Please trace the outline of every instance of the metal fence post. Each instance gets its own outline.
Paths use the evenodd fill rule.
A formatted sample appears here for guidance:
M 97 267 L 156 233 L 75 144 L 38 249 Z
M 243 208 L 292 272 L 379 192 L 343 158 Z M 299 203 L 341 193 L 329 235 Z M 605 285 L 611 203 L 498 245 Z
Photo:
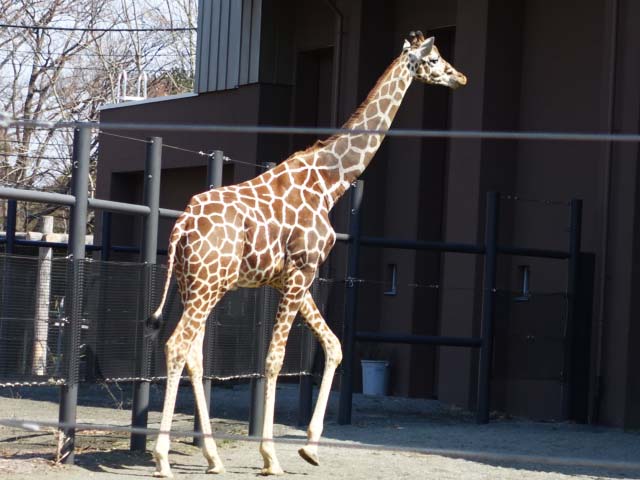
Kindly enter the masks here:
M 353 375 L 355 348 L 355 335 L 358 291 L 358 284 L 357 279 L 358 275 L 359 247 L 361 212 L 364 184 L 363 180 L 357 180 L 352 190 L 349 229 L 349 237 L 348 260 L 345 301 L 345 313 L 342 342 L 343 358 L 339 403 L 338 423 L 343 425 L 351 423 L 353 385 Z
M 490 385 L 491 367 L 493 355 L 493 324 L 495 308 L 498 226 L 499 206 L 499 192 L 487 192 L 486 202 L 485 247 L 483 290 L 483 306 L 482 313 L 480 358 L 478 376 L 478 393 L 476 417 L 476 423 L 481 424 L 488 423 L 490 406 Z
M 76 418 L 79 375 L 79 351 L 81 330 L 84 278 L 84 267 L 88 197 L 89 162 L 90 152 L 90 139 L 91 131 L 89 127 L 80 127 L 75 129 L 74 136 L 72 166 L 72 193 L 75 198 L 75 204 L 71 208 L 68 253 L 70 257 L 70 270 L 69 283 L 67 287 L 66 306 L 69 321 L 65 328 L 64 337 L 64 355 L 63 360 L 66 367 L 67 383 L 61 387 L 59 410 L 59 421 L 64 425 L 75 424 Z M 64 426 L 61 429 L 62 440 L 59 445 L 58 458 L 62 463 L 70 464 L 74 463 L 75 428 Z
M 313 407 L 313 375 L 302 375 L 299 382 L 298 401 L 298 415 L 297 424 L 302 427 L 306 426 L 310 423 Z
M 7 353 L 5 334 L 6 328 L 4 318 L 8 316 L 9 307 L 8 303 L 13 296 L 11 290 L 12 282 L 6 280 L 12 278 L 11 260 L 6 257 L 3 266 L 3 287 L 1 295 L 0 320 L 0 371 L 5 373 L 7 369 L 6 357 Z M 5 253 L 7 256 L 15 253 L 15 240 L 17 217 L 17 201 L 10 198 L 7 202 L 6 224 L 5 226 L 6 234 Z
M 565 384 L 565 393 L 562 406 L 564 419 L 569 419 L 571 414 L 571 408 L 573 400 L 572 384 L 574 371 L 573 367 L 574 357 L 574 347 L 575 317 L 579 276 L 579 272 L 581 245 L 582 215 L 582 201 L 578 199 L 572 199 L 570 203 L 570 219 L 569 238 L 568 279 L 567 291 L 568 297 L 566 327 L 565 331 L 566 339 L 564 363 L 563 376 L 563 380 Z
M 17 201 L 13 199 L 9 199 L 7 202 L 6 231 L 6 242 L 5 253 L 8 255 L 14 254 L 15 250 L 15 240 L 17 220 Z
M 110 256 L 112 243 L 111 242 L 112 213 L 108 211 L 103 211 L 101 221 L 101 251 L 100 260 L 105 262 L 110 260 Z
M 53 247 L 39 247 L 38 275 L 36 285 L 36 310 L 35 315 L 32 352 L 32 361 L 31 372 L 35 375 L 45 375 L 47 371 L 48 356 L 49 318 L 50 299 L 51 289 L 51 277 L 53 254 Z M 54 221 L 54 216 L 42 216 L 39 222 L 39 228 L 43 236 L 42 240 L 46 240 L 46 235 L 53 233 Z
M 203 344 L 203 367 L 204 371 L 203 386 L 205 394 L 205 399 L 207 407 L 207 411 L 210 412 L 212 382 L 211 378 L 212 362 L 212 354 L 211 350 L 213 343 L 214 326 L 211 322 L 207 322 Z M 214 154 L 208 156 L 207 171 L 207 188 L 212 189 L 222 186 L 222 181 L 224 157 L 223 151 L 217 150 L 212 153 Z M 195 433 L 201 433 L 200 420 L 197 405 L 195 408 L 194 429 Z M 204 438 L 198 435 L 193 437 L 193 445 L 202 447 L 204 443 Z M 205 420 L 209 421 L 209 417 Z
M 268 304 L 266 286 L 257 290 L 256 300 L 255 325 L 254 330 L 256 337 L 253 342 L 256 347 L 256 372 L 261 375 L 260 377 L 252 378 L 250 382 L 250 404 L 249 435 L 254 436 L 261 437 L 263 429 L 265 411 L 264 410 L 264 398 L 266 386 L 266 381 L 264 377 L 267 350 L 265 341 L 265 337 L 268 335 L 267 326 L 267 322 Z
M 207 188 L 212 189 L 221 187 L 223 182 L 223 172 L 224 156 L 224 152 L 220 150 L 215 150 L 212 155 L 208 156 L 207 173 Z
M 301 375 L 299 380 L 298 397 L 298 405 L 297 426 L 304 427 L 310 423 L 313 407 L 313 371 L 315 357 L 309 357 L 311 362 L 309 375 Z M 317 341 L 313 338 L 309 341 L 308 341 L 306 346 L 311 350 L 313 346 L 311 342 Z M 310 290 L 312 293 L 317 285 L 315 281 Z M 307 332 L 311 333 L 308 329 Z
M 144 378 L 150 376 L 151 352 L 152 354 L 151 341 L 144 336 L 144 321 L 151 313 L 152 290 L 154 286 L 153 277 L 157 254 L 161 168 L 162 137 L 149 137 L 147 146 L 144 177 L 144 204 L 150 208 L 150 214 L 144 218 L 143 225 L 141 253 L 141 259 L 144 263 L 143 280 L 143 296 L 141 304 L 141 310 L 136 330 L 136 377 Z M 150 381 L 137 379 L 134 383 L 132 413 L 132 428 L 147 428 Z M 130 450 L 135 451 L 144 451 L 146 447 L 146 434 L 131 433 Z
M 266 356 L 265 337 L 268 333 L 266 329 L 266 315 L 268 311 L 268 305 L 266 287 L 263 287 L 258 290 L 256 301 L 256 326 L 255 330 L 256 336 L 255 340 L 256 350 L 256 370 L 261 376 L 257 378 L 252 378 L 250 383 L 251 399 L 249 426 L 249 435 L 261 437 L 264 420 L 264 401 L 266 382 L 264 377 Z M 277 165 L 272 162 L 264 162 L 263 166 L 267 171 L 273 168 Z

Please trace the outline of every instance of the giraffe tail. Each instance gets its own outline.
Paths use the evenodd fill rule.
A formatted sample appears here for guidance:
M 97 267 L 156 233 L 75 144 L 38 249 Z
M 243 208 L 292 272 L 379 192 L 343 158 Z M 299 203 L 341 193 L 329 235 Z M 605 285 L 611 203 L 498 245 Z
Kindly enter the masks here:
M 184 232 L 183 228 L 184 220 L 184 216 L 176 221 L 171 234 L 167 252 L 167 274 L 162 297 L 159 305 L 156 310 L 145 322 L 145 337 L 153 341 L 157 338 L 165 322 L 163 315 L 163 309 L 168 296 L 171 280 L 172 272 L 174 267 L 176 247 L 182 237 Z

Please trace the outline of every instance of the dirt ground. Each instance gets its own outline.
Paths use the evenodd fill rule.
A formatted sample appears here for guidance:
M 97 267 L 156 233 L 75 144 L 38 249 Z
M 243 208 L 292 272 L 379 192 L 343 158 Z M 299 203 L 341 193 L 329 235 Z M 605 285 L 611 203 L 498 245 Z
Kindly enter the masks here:
M 352 426 L 337 425 L 337 394 L 330 401 L 323 439 L 331 444 L 320 448 L 321 464 L 318 468 L 307 464 L 297 454 L 298 445 L 289 443 L 276 444 L 286 478 L 311 480 L 322 479 L 384 479 L 395 478 L 455 480 L 504 479 L 550 480 L 555 479 L 605 479 L 640 478 L 640 469 L 566 465 L 551 465 L 540 457 L 557 463 L 558 459 L 574 458 L 594 462 L 640 462 L 640 433 L 626 433 L 615 429 L 597 428 L 566 423 L 538 423 L 516 419 L 494 418 L 489 425 L 476 425 L 470 413 L 444 405 L 436 401 L 355 395 Z M 150 477 L 154 469 L 150 453 L 136 454 L 128 452 L 128 439 L 125 434 L 88 431 L 77 435 L 76 466 L 54 465 L 51 460 L 55 449 L 55 437 L 52 429 L 37 432 L 0 427 L 0 478 L 13 480 L 42 478 L 75 480 Z M 81 388 L 77 422 L 123 425 L 130 425 L 130 390 L 124 386 L 111 385 Z M 0 418 L 53 421 L 57 420 L 57 388 L 34 389 L 0 389 Z M 212 403 L 214 435 L 246 435 L 249 406 L 249 390 L 245 383 L 231 387 L 214 387 Z M 258 478 L 262 462 L 255 442 L 222 439 L 218 444 L 227 472 L 220 478 L 251 479 Z M 181 479 L 211 478 L 204 473 L 206 462 L 189 438 L 174 438 L 170 455 L 174 476 Z M 278 391 L 275 434 L 277 438 L 304 441 L 305 431 L 296 427 L 296 385 L 282 385 Z M 193 427 L 193 400 L 188 387 L 181 387 L 174 429 L 185 431 Z M 158 428 L 163 391 L 160 387 L 152 385 L 152 409 L 148 426 Z M 417 449 L 442 449 L 481 454 L 481 458 L 465 459 L 422 453 Z M 532 455 L 539 459 L 523 464 L 521 455 Z M 509 455 L 509 458 L 496 458 L 493 454 Z

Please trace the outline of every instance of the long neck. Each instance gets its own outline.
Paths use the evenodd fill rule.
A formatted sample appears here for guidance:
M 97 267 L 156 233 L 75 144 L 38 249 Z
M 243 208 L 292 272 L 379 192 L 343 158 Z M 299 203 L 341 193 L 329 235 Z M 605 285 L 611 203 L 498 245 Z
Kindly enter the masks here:
M 380 146 L 385 134 L 371 134 L 345 133 L 336 135 L 321 143 L 314 155 L 318 165 L 322 167 L 326 190 L 330 197 L 330 208 L 365 170 Z M 388 131 L 405 94 L 411 83 L 412 78 L 400 55 L 389 67 L 380 78 L 365 100 L 342 128 L 357 130 L 375 130 Z

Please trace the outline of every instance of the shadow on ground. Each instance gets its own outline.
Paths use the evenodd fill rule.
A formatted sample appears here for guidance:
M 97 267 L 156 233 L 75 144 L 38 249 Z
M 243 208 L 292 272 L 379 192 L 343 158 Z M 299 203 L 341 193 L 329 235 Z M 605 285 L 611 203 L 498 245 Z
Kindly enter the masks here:
M 337 395 L 333 394 L 328 407 L 323 440 L 331 444 L 321 448 L 335 448 L 334 443 L 340 443 L 340 448 L 362 448 L 407 452 L 412 455 L 422 455 L 429 450 L 446 450 L 463 452 L 462 458 L 477 454 L 471 461 L 521 472 L 527 471 L 621 479 L 640 478 L 640 469 L 612 469 L 611 462 L 637 462 L 640 457 L 640 434 L 623 432 L 619 430 L 566 423 L 543 423 L 495 417 L 489 425 L 476 425 L 470 412 L 429 400 L 388 397 L 366 397 L 358 394 L 354 398 L 352 425 L 337 425 Z M 250 400 L 249 389 L 246 383 L 213 388 L 211 413 L 220 421 L 214 421 L 214 427 L 221 432 L 246 432 Z M 115 446 L 115 450 L 81 452 L 76 456 L 78 465 L 91 471 L 133 476 L 148 475 L 154 463 L 150 454 L 136 454 Z M 85 406 L 129 409 L 131 401 L 130 385 L 82 385 L 78 403 Z M 278 390 L 276 409 L 276 423 L 297 428 L 297 385 L 282 383 Z M 0 390 L 1 394 L 57 403 L 58 389 L 47 388 Z M 203 467 L 180 461 L 182 456 L 191 454 L 174 451 L 172 457 L 175 473 L 203 473 Z M 181 387 L 176 411 L 185 414 L 193 413 L 193 398 L 190 386 Z M 164 391 L 161 385 L 151 385 L 151 411 L 161 410 Z M 282 438 L 304 440 L 304 430 L 283 429 L 287 432 Z M 593 461 L 591 466 L 571 466 L 571 458 Z M 239 468 L 237 473 L 260 473 L 257 468 Z M 515 456 L 536 456 L 536 461 L 527 463 Z M 501 460 L 497 454 L 511 456 Z M 568 465 L 553 464 L 564 460 Z

